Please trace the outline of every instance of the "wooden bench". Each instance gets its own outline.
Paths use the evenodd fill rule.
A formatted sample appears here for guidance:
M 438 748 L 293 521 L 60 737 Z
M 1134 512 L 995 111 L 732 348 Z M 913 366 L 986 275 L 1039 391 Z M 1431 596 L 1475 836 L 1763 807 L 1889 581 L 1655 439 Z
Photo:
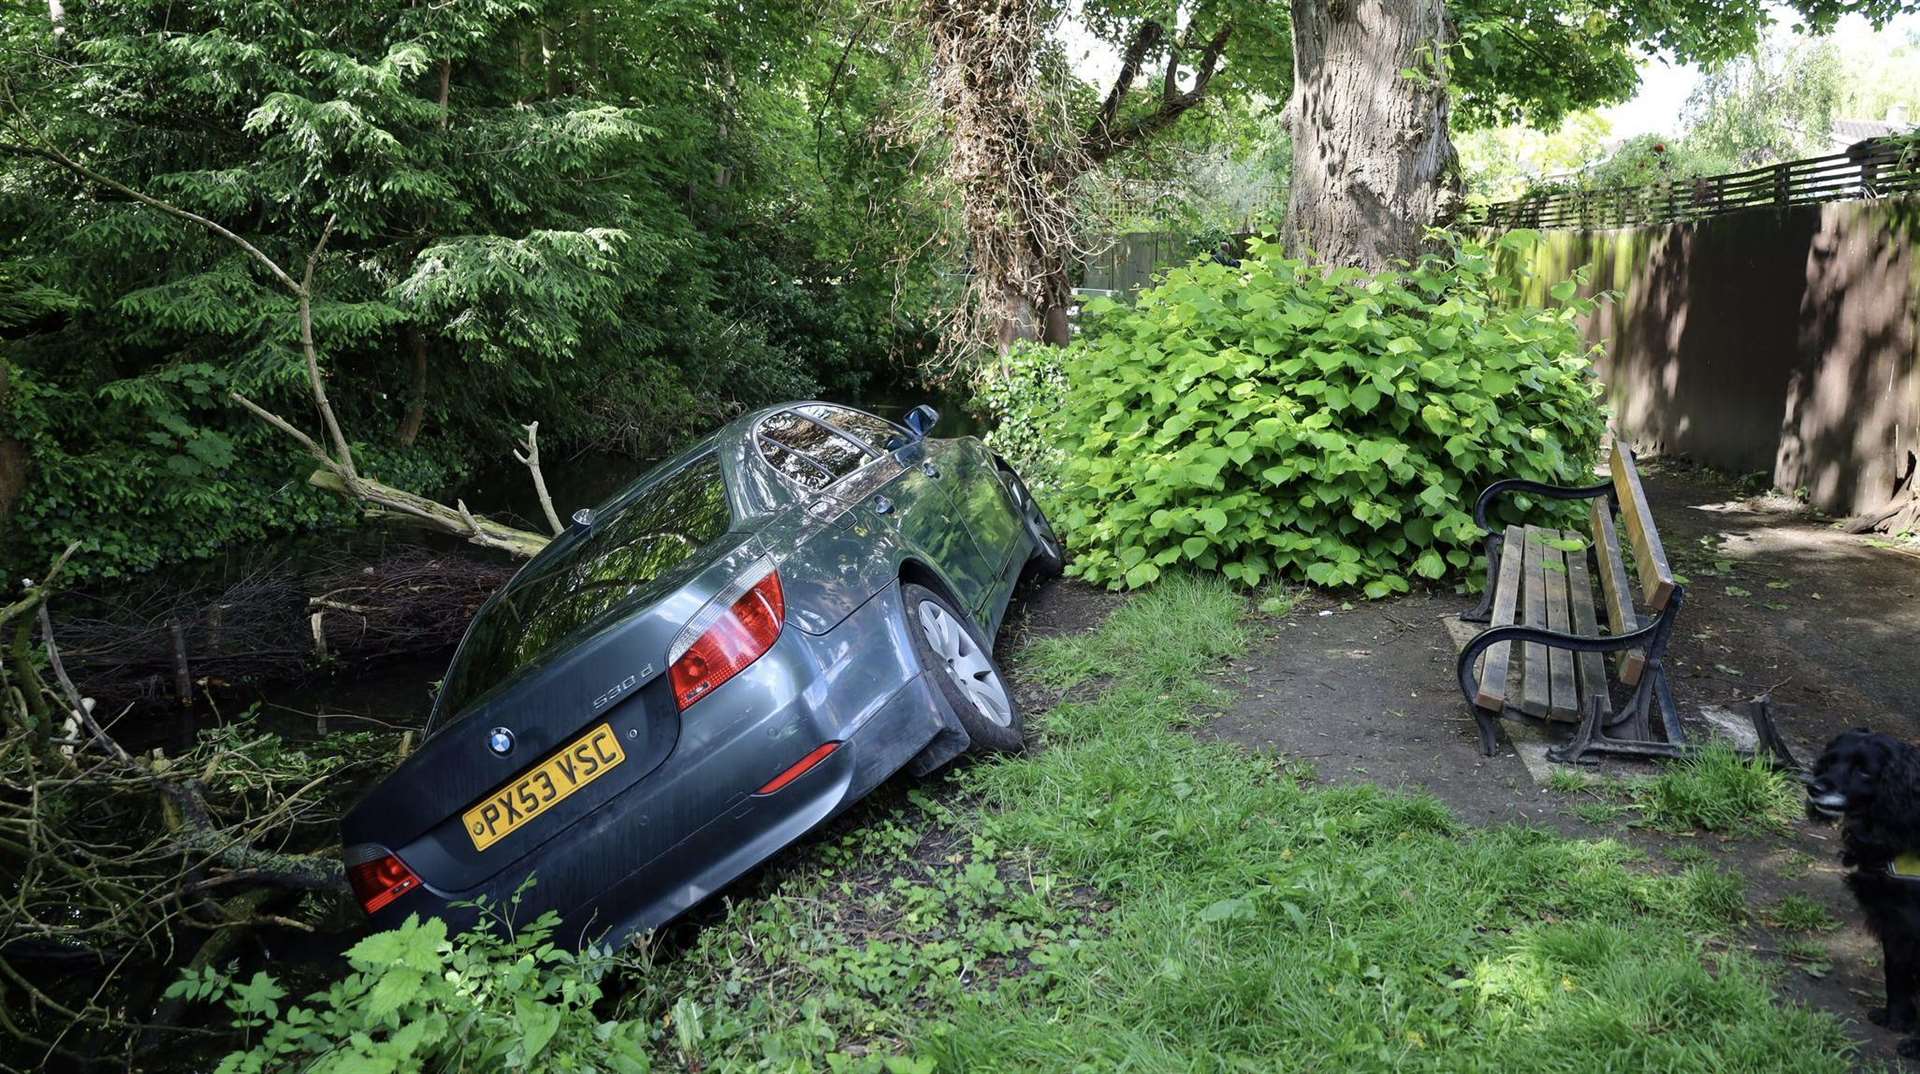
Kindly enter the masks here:
M 1496 481 L 1479 496 L 1474 518 L 1487 532 L 1488 586 L 1481 606 L 1461 619 L 1490 624 L 1464 647 L 1457 662 L 1458 682 L 1478 724 L 1483 753 L 1490 756 L 1496 751 L 1499 717 L 1512 714 L 1577 724 L 1570 742 L 1549 751 L 1553 760 L 1575 764 L 1604 752 L 1639 757 L 1675 757 L 1691 748 L 1674 706 L 1664 658 L 1685 593 L 1668 562 L 1632 452 L 1616 436 L 1609 460 L 1611 481 L 1573 489 L 1518 479 Z M 1499 497 L 1517 492 L 1551 499 L 1589 499 L 1589 530 L 1585 533 L 1530 525 L 1490 526 L 1487 515 Z M 1793 767 L 1797 766 L 1762 709 L 1754 720 L 1760 750 Z M 1624 706 L 1614 707 L 1612 679 L 1631 695 Z M 1600 608 L 1607 616 L 1610 634 L 1599 631 Z M 1631 553 L 1637 584 L 1629 578 L 1626 553 Z

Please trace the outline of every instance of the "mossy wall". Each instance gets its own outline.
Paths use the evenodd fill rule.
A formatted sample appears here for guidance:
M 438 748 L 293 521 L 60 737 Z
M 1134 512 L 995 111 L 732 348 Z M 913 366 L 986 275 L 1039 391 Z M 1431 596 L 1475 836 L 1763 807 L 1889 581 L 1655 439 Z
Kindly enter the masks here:
M 1920 358 L 1917 354 L 1916 296 L 1920 296 L 1920 259 L 1913 248 L 1920 231 L 1920 200 L 1884 199 L 1828 203 L 1785 210 L 1758 209 L 1689 223 L 1636 229 L 1548 232 L 1535 254 L 1535 286 L 1542 291 L 1583 265 L 1590 271 L 1587 291 L 1617 292 L 1587 321 L 1587 336 L 1605 349 L 1599 365 L 1617 428 L 1648 453 L 1682 454 L 1736 473 L 1766 473 L 1776 486 L 1834 514 L 1853 514 L 1883 505 L 1912 478 L 1920 432 Z

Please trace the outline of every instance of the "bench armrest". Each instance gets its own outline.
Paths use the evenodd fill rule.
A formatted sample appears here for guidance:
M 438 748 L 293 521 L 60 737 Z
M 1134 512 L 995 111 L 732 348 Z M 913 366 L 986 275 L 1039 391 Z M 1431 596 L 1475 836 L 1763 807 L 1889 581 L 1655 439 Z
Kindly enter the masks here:
M 1512 478 L 1494 482 L 1483 491 L 1476 502 L 1473 514 L 1476 524 L 1489 533 L 1498 533 L 1496 529 L 1488 525 L 1487 516 L 1495 500 L 1502 495 L 1510 493 L 1527 493 L 1555 499 L 1591 499 L 1613 494 L 1612 481 L 1584 487 L 1567 487 L 1551 485 L 1526 479 Z
M 1479 658 L 1491 646 L 1504 642 L 1538 643 L 1554 648 L 1578 652 L 1613 652 L 1647 646 L 1664 629 L 1672 611 L 1669 607 L 1639 629 L 1621 634 L 1594 636 L 1575 634 L 1522 625 L 1503 625 L 1481 631 L 1462 649 L 1456 665 L 1459 684 L 1470 705 L 1479 693 Z

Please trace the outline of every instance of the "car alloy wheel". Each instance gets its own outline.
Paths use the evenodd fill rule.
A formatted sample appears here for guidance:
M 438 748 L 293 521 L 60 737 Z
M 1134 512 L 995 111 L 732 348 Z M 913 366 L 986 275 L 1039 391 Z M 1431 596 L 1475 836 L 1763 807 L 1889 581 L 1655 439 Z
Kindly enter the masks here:
M 1064 565 L 1064 551 L 1054 530 L 1021 478 L 1012 469 L 1003 467 L 1006 485 L 1024 524 L 1035 546 L 1033 557 L 1037 562 L 1042 575 L 1049 576 L 1059 574 Z
M 918 617 L 923 635 L 937 657 L 944 662 L 946 672 L 982 717 L 999 727 L 1009 727 L 1012 721 L 1012 707 L 1006 688 L 982 649 L 969 632 L 943 607 L 933 601 L 925 601 L 918 606 Z

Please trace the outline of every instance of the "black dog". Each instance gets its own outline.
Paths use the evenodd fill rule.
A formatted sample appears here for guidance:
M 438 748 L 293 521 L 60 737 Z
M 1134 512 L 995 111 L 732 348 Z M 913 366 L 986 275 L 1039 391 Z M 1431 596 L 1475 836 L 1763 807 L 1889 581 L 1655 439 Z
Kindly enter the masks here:
M 1836 736 L 1816 764 L 1807 791 L 1810 809 L 1843 820 L 1842 864 L 1851 870 L 1846 879 L 1865 915 L 1868 928 L 1882 941 L 1886 1007 L 1869 1012 L 1869 1020 L 1898 1032 L 1912 1032 L 1920 1023 L 1914 1000 L 1920 987 L 1920 874 L 1920 855 L 1920 750 L 1891 736 L 1860 728 Z M 1902 1056 L 1920 1057 L 1920 1037 L 1908 1036 L 1897 1049 Z

